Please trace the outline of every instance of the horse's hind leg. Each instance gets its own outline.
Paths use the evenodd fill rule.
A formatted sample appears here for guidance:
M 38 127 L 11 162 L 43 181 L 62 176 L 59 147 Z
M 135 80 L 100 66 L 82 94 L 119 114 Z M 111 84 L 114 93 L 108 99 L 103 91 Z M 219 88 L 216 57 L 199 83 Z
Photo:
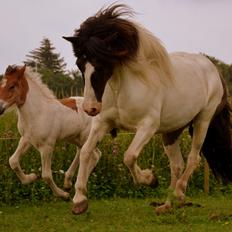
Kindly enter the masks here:
M 79 157 L 80 151 L 78 147 L 77 146 L 76 154 L 70 166 L 66 172 L 65 173 L 64 188 L 67 190 L 71 189 L 72 183 L 72 178 L 78 166 L 79 162 Z
M 14 171 L 22 183 L 23 184 L 28 184 L 35 181 L 37 178 L 36 174 L 35 173 L 27 174 L 24 173 L 20 165 L 20 159 L 30 147 L 31 146 L 28 140 L 26 139 L 22 136 L 19 141 L 18 146 L 16 150 L 12 156 L 10 157 L 9 162 L 10 166 Z
M 180 203 L 183 204 L 184 202 L 185 197 L 185 193 L 187 186 L 188 181 L 193 172 L 197 167 L 199 164 L 201 158 L 200 157 L 200 152 L 208 129 L 211 117 L 207 116 L 203 117 L 204 115 L 202 114 L 197 117 L 194 121 L 193 126 L 193 133 L 191 150 L 188 157 L 187 162 L 186 168 L 183 174 L 179 179 L 177 182 L 174 192 L 174 194 L 177 198 Z
M 178 132 L 180 133 L 171 133 L 163 135 L 163 143 L 165 152 L 169 159 L 171 172 L 171 182 L 169 188 L 169 193 L 167 198 L 164 204 L 156 208 L 156 213 L 158 214 L 163 213 L 167 211 L 171 208 L 172 200 L 172 196 L 170 196 L 170 192 L 172 193 L 174 190 L 176 186 L 177 181 L 181 175 L 184 167 L 184 163 L 179 144 L 179 140 L 178 138 L 182 130 Z
M 132 175 L 135 184 L 139 184 L 148 185 L 154 187 L 158 186 L 157 185 L 157 180 L 154 176 L 151 169 L 150 171 L 149 169 L 141 170 L 140 168 L 137 164 L 137 159 L 140 153 L 143 148 L 149 141 L 155 132 L 154 128 L 151 126 L 147 126 L 149 127 L 138 129 L 129 147 L 125 153 L 124 156 L 124 162 L 125 164 L 129 169 Z
M 43 180 L 47 183 L 53 192 L 54 195 L 62 198 L 67 199 L 69 198 L 69 194 L 58 187 L 57 186 L 54 181 L 52 175 L 51 164 L 51 160 L 52 156 L 53 148 L 52 146 L 45 145 L 41 147 L 40 146 L 39 150 L 41 154 L 42 172 L 42 176 Z

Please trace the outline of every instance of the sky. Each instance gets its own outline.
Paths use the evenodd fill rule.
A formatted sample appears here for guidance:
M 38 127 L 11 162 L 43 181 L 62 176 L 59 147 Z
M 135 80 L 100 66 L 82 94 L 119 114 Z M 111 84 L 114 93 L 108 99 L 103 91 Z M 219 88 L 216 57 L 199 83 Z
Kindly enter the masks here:
M 215 57 L 228 64 L 232 64 L 232 0 L 122 0 L 117 3 L 124 3 L 133 8 L 136 13 L 134 20 L 138 22 L 149 30 L 162 41 L 168 52 L 181 51 L 198 53 L 201 52 Z M 21 65 L 26 60 L 26 56 L 31 51 L 39 47 L 44 37 L 48 37 L 56 49 L 55 51 L 64 57 L 68 70 L 76 69 L 75 62 L 75 58 L 72 51 L 71 44 L 64 40 L 61 36 L 69 36 L 73 35 L 74 29 L 79 27 L 84 20 L 93 15 L 103 6 L 107 6 L 116 1 L 102 0 L 0 0 L 0 59 L 0 73 L 4 73 L 6 68 L 10 64 L 14 64 Z

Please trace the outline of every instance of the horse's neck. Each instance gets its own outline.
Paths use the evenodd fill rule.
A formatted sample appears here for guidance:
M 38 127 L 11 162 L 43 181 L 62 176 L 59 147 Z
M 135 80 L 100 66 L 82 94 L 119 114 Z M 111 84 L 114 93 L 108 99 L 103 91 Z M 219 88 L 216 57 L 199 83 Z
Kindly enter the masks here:
M 55 104 L 56 100 L 57 99 L 50 98 L 44 94 L 38 86 L 33 81 L 29 80 L 26 81 L 28 81 L 29 89 L 27 94 L 26 99 L 23 105 L 18 108 L 18 113 L 20 117 L 21 120 L 28 120 L 26 121 L 34 120 L 43 114 L 46 114 L 49 106 L 50 108 L 51 106 L 51 104 L 47 104 L 52 101 L 54 101 Z

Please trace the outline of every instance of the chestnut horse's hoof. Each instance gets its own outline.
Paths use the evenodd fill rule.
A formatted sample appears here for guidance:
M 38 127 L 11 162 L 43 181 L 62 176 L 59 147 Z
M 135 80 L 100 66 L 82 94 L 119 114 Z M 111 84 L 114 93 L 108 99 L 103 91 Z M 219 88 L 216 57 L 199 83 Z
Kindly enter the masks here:
M 88 208 L 88 203 L 87 199 L 84 199 L 83 201 L 76 203 L 75 202 L 72 209 L 72 213 L 75 215 L 78 215 L 84 213 Z

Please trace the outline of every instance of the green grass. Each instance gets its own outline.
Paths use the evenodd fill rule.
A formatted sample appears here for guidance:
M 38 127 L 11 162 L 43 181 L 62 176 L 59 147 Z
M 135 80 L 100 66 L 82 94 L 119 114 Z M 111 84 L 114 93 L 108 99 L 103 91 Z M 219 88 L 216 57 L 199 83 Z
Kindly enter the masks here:
M 0 232 L 28 232 L 26 231 L 39 232 L 44 231 L 49 232 L 64 232 L 68 231 L 83 232 L 112 232 L 122 232 L 126 231 L 133 232 L 149 232 L 153 231 L 158 232 L 164 231 L 179 232 L 212 232 L 221 231 L 226 232 L 232 231 L 232 196 L 209 197 L 203 196 L 192 199 L 193 206 L 190 206 L 175 210 L 169 214 L 157 216 L 154 212 L 154 208 L 149 205 L 154 199 L 122 199 L 100 200 L 90 200 L 89 210 L 85 214 L 78 216 L 72 215 L 70 211 L 71 206 L 71 202 L 63 202 L 58 200 L 51 203 L 44 203 L 40 205 L 22 205 L 11 207 L 8 206 L 0 208 Z M 200 203 L 200 207 L 195 206 Z

